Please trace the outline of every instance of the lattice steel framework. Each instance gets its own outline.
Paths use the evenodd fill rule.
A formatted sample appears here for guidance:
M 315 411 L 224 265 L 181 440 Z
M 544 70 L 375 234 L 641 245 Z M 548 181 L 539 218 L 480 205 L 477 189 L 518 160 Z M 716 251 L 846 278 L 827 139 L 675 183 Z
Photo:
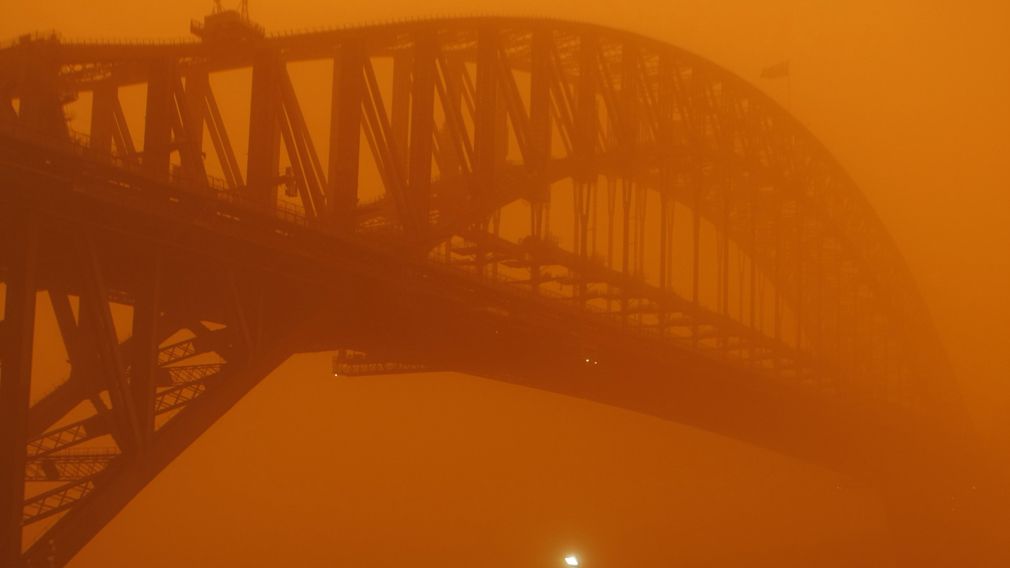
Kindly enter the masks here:
M 292 352 L 323 349 L 354 350 L 338 369 L 352 373 L 453 369 L 592 399 L 711 429 L 878 482 L 910 538 L 941 535 L 947 545 L 964 544 L 966 514 L 945 514 L 978 479 L 962 411 L 941 349 L 903 262 L 879 220 L 843 170 L 805 129 L 757 90 L 709 61 L 648 38 L 591 25 L 524 19 L 453 19 L 276 36 L 203 34 L 203 41 L 168 44 L 76 43 L 52 37 L 24 37 L 0 51 L 0 157 L 5 305 L 2 333 L 2 493 L 4 563 L 63 564 L 179 452 Z M 32 340 L 37 291 L 44 291 L 58 323 L 72 371 L 55 389 L 30 403 Z M 289 66 L 313 61 L 327 64 L 329 129 L 307 121 L 303 100 L 320 97 L 293 81 Z M 248 73 L 248 122 L 226 122 L 214 86 L 220 75 Z M 133 84 L 145 88 L 143 139 L 137 139 L 119 94 Z M 90 128 L 83 134 L 70 130 L 64 108 L 87 100 Z M 939 472 L 911 482 L 907 473 L 925 464 Z M 232 144 L 246 138 L 244 165 Z M 114 311 L 128 307 L 128 333 Z

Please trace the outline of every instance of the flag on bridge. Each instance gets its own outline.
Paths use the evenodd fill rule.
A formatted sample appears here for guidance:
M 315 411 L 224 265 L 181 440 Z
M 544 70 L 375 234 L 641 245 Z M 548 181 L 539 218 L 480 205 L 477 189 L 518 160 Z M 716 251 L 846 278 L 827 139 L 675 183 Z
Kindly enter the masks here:
M 765 68 L 761 72 L 760 77 L 766 79 L 772 79 L 786 77 L 790 76 L 789 60 L 783 61 Z

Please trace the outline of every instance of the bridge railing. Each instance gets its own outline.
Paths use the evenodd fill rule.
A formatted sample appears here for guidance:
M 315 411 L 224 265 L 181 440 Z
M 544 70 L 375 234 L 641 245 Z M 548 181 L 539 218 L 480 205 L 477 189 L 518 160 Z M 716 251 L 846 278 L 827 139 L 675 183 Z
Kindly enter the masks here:
M 92 147 L 90 135 L 68 128 L 64 136 L 53 136 L 13 121 L 0 120 L 0 131 L 25 143 L 63 153 L 69 153 L 81 159 L 102 163 L 133 175 L 143 177 L 154 183 L 167 183 L 180 190 L 190 193 L 213 194 L 217 200 L 231 203 L 262 213 L 267 213 L 285 221 L 307 226 L 311 223 L 302 209 L 280 200 L 274 206 L 257 200 L 245 194 L 244 186 L 232 187 L 222 178 L 210 175 L 195 175 L 179 167 L 172 166 L 167 176 L 158 176 L 145 169 L 136 155 L 125 155 L 98 151 Z

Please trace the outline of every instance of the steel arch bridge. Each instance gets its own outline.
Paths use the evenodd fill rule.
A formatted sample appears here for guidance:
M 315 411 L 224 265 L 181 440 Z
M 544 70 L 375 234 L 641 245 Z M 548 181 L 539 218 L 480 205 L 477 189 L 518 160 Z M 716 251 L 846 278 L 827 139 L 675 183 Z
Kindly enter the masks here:
M 979 540 L 970 486 L 982 484 L 969 429 L 940 346 L 904 263 L 883 226 L 847 175 L 810 133 L 754 87 L 698 56 L 645 37 L 592 25 L 545 20 L 489 18 L 435 20 L 271 36 L 240 14 L 222 11 L 193 26 L 201 41 L 157 44 L 84 43 L 27 35 L 0 50 L 0 268 L 6 288 L 2 338 L 0 502 L 4 565 L 63 565 L 154 476 L 257 383 L 294 352 L 336 350 L 334 374 L 455 370 L 611 404 L 710 430 L 871 480 L 893 512 L 896 537 L 915 566 L 948 555 L 964 560 Z M 31 389 L 37 298 L 47 298 L 62 336 L 70 374 L 46 393 Z M 243 113 L 217 101 L 229 80 L 245 86 Z M 66 110 L 74 106 L 89 116 L 84 134 L 71 129 Z M 127 92 L 142 93 L 142 123 L 128 111 Z M 311 67 L 312 87 L 297 78 Z M 235 144 L 245 144 L 247 159 L 239 160 Z M 322 114 L 307 107 L 325 100 Z

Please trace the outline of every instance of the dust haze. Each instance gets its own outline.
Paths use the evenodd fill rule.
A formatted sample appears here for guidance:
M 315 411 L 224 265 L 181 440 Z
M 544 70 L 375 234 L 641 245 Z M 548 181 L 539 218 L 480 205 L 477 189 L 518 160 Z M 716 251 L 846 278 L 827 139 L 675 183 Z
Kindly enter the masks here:
M 328 353 L 295 356 L 267 378 L 144 489 L 69 565 L 74 567 L 139 566 L 559 566 L 560 554 L 577 549 L 587 566 L 894 566 L 883 507 L 867 488 L 817 466 L 697 429 L 586 401 L 450 372 L 333 379 Z M 1010 4 L 994 1 L 801 1 L 567 2 L 324 2 L 319 0 L 251 1 L 251 17 L 272 32 L 455 15 L 511 15 L 584 21 L 632 31 L 681 47 L 726 68 L 766 92 L 821 140 L 866 195 L 906 260 L 938 330 L 974 423 L 993 453 L 1010 456 L 1010 253 Z M 21 4 L 0 22 L 0 38 L 11 39 L 27 31 L 56 29 L 64 38 L 105 40 L 186 38 L 190 19 L 202 18 L 212 6 L 205 1 L 146 3 L 48 1 Z M 760 78 L 761 69 L 788 60 L 789 81 Z M 219 94 L 226 114 L 247 115 L 249 102 Z M 310 84 L 312 71 L 292 69 L 293 81 Z M 37 369 L 62 369 L 63 362 L 37 361 Z M 309 130 L 327 131 L 308 111 Z

